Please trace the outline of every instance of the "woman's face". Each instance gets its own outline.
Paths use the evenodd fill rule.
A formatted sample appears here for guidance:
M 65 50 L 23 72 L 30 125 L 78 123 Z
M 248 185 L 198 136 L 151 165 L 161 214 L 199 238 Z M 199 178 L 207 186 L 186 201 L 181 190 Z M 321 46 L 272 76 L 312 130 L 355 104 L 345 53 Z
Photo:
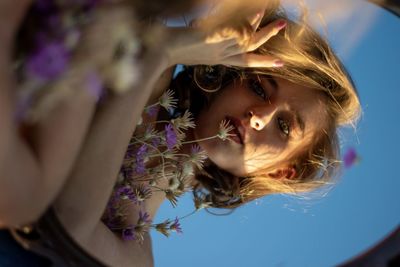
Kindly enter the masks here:
M 322 95 L 318 91 L 299 85 L 295 84 L 283 79 L 266 76 L 249 75 L 244 80 L 236 79 L 217 94 L 211 101 L 210 105 L 201 112 L 197 119 L 197 126 L 194 133 L 196 139 L 212 136 L 217 133 L 222 120 L 227 120 L 236 129 L 230 132 L 235 135 L 229 140 L 222 140 L 218 138 L 198 143 L 207 153 L 211 161 L 221 168 L 238 176 L 243 176 L 274 165 L 310 144 L 315 134 L 322 131 L 326 124 L 326 106 Z

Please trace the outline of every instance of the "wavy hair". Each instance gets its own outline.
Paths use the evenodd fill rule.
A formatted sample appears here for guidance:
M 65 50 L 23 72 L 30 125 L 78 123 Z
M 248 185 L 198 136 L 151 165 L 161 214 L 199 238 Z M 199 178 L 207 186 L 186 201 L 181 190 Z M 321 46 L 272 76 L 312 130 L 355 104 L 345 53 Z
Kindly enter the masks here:
M 304 16 L 297 21 L 291 20 L 278 5 L 271 5 L 265 14 L 260 25 L 262 27 L 278 19 L 283 19 L 288 22 L 286 28 L 260 47 L 255 53 L 271 55 L 284 61 L 285 65 L 279 68 L 248 69 L 220 66 L 200 66 L 188 67 L 176 77 L 172 84 L 180 96 L 186 99 L 190 99 L 190 109 L 196 116 L 212 99 L 213 92 L 223 88 L 236 78 L 251 72 L 261 76 L 265 75 L 282 78 L 296 84 L 300 84 L 313 90 L 317 90 L 324 96 L 327 116 L 327 125 L 322 132 L 315 133 L 310 144 L 298 151 L 281 162 L 245 177 L 238 177 L 220 168 L 209 160 L 203 170 L 199 170 L 195 177 L 199 183 L 193 190 L 194 196 L 210 203 L 211 206 L 219 208 L 234 208 L 265 195 L 280 193 L 297 195 L 304 192 L 308 192 L 325 185 L 333 183 L 334 178 L 338 176 L 341 168 L 338 135 L 338 128 L 345 125 L 350 125 L 354 127 L 361 113 L 361 107 L 357 91 L 349 74 L 341 62 L 332 50 L 327 41 L 308 25 Z M 283 164 L 289 164 L 295 168 L 296 176 L 290 179 L 284 178 L 277 179 L 270 177 L 268 173 L 277 169 Z

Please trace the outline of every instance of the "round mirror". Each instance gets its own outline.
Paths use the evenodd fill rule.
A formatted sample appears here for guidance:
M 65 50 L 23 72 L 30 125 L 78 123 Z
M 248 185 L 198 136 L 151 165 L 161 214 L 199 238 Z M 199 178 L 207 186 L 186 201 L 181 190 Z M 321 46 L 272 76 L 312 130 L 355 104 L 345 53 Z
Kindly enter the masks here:
M 363 108 L 363 115 L 356 129 L 342 129 L 341 134 L 343 154 L 355 152 L 357 157 L 351 158 L 340 179 L 335 186 L 322 197 L 311 194 L 309 199 L 276 195 L 267 197 L 238 209 L 228 216 L 218 216 L 202 211 L 182 220 L 183 234 L 176 234 L 167 238 L 157 233 L 152 233 L 155 262 L 156 266 L 275 266 L 279 267 L 298 266 L 332 266 L 346 261 L 374 245 L 397 227 L 400 221 L 400 202 L 398 191 L 400 184 L 397 173 L 399 144 L 397 140 L 399 129 L 398 125 L 400 112 L 400 93 L 398 82 L 400 55 L 400 20 L 393 14 L 371 3 L 364 1 L 308 1 L 310 13 L 317 14 L 315 21 L 320 24 L 326 23 L 322 28 L 339 56 L 343 60 L 354 80 L 359 92 Z M 175 216 L 183 216 L 193 210 L 193 202 L 190 194 L 180 201 L 179 209 L 173 209 L 169 203 L 164 203 L 155 221 L 157 222 Z
M 400 219 L 400 201 L 397 193 L 400 183 L 397 177 L 397 163 L 399 146 L 397 140 L 400 93 L 396 81 L 399 67 L 400 55 L 397 50 L 400 45 L 400 21 L 394 14 L 377 6 L 377 3 L 388 8 L 397 7 L 390 4 L 398 1 L 339 1 L 305 0 L 304 4 L 309 8 L 310 22 L 326 36 L 352 76 L 359 93 L 363 108 L 363 114 L 357 127 L 341 129 L 340 133 L 344 164 L 343 175 L 331 187 L 301 196 L 274 195 L 263 198 L 227 213 L 220 210 L 204 210 L 194 213 L 193 197 L 189 192 L 179 202 L 179 208 L 173 208 L 166 200 L 153 222 L 158 224 L 166 219 L 180 218 L 183 233 L 172 234 L 168 239 L 155 231 L 151 232 L 155 266 L 285 266 L 332 266 L 340 264 L 369 249 L 398 227 Z M 54 233 L 67 250 L 58 252 L 66 262 L 74 257 L 92 260 L 88 267 L 95 261 L 74 243 L 75 254 L 67 254 L 74 242 L 63 230 L 50 223 L 41 226 Z M 289 12 L 296 14 L 299 9 L 298 0 L 287 0 L 285 4 Z M 184 15 L 181 23 L 188 23 Z M 35 233 L 31 228 L 26 231 L 30 234 Z

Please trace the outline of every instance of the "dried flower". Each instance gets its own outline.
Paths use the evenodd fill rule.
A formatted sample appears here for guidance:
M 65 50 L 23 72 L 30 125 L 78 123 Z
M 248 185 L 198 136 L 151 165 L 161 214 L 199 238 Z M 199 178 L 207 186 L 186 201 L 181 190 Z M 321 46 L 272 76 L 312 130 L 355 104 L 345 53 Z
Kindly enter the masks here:
M 167 199 L 170 201 L 171 205 L 175 208 L 177 205 L 177 199 L 182 193 L 180 192 L 167 189 L 167 190 L 164 191 Z
M 144 238 L 144 234 L 148 232 L 151 224 L 150 215 L 146 212 L 139 211 L 139 218 L 136 224 L 136 225 L 131 224 L 128 226 L 122 229 L 122 239 L 125 240 L 135 240 L 139 242 L 139 243 L 143 242 Z
M 154 137 L 157 137 L 157 132 L 154 128 L 153 126 L 147 126 L 144 133 L 143 137 L 144 141 L 148 140 Z
M 205 208 L 206 208 L 210 207 L 212 203 L 205 200 L 205 198 L 197 197 L 194 198 L 195 209 L 198 210 Z
M 156 105 L 153 105 L 149 106 L 145 108 L 145 112 L 152 118 L 153 118 L 157 115 L 158 111 L 158 107 Z
M 124 200 L 127 199 L 131 200 L 135 202 L 137 201 L 136 198 L 135 194 L 130 186 L 126 185 L 125 186 L 119 187 L 116 191 L 116 196 L 120 199 Z
M 201 147 L 197 144 L 191 146 L 190 159 L 189 157 L 190 162 L 197 166 L 200 170 L 203 166 L 203 164 L 206 159 L 207 159 L 207 155 L 205 151 L 201 149 Z
M 142 159 L 137 159 L 136 164 L 135 173 L 140 175 L 145 174 L 146 170 L 145 166 L 144 159 L 140 158 Z
M 232 135 L 228 133 L 234 129 L 232 125 L 231 126 L 227 120 L 222 120 L 219 126 L 219 130 L 217 136 L 221 139 L 225 141 L 227 139 Z
M 58 77 L 61 73 L 65 71 L 69 62 L 69 53 L 66 48 L 64 44 L 60 42 L 52 42 L 46 44 L 42 46 L 32 55 L 27 59 L 26 65 L 27 73 L 35 77 L 46 81 L 54 79 Z
M 186 130 L 189 128 L 195 128 L 195 124 L 193 120 L 192 114 L 187 110 L 186 110 L 184 114 L 182 116 L 171 120 L 171 122 L 175 127 L 178 131 Z
M 177 145 L 178 139 L 177 135 L 172 124 L 167 124 L 165 127 L 165 136 L 167 148 L 170 150 L 176 145 Z
M 163 234 L 164 236 L 169 237 L 170 233 L 170 225 L 171 221 L 168 219 L 163 222 L 158 224 L 156 224 L 154 228 L 159 232 Z
M 123 229 L 122 232 L 122 239 L 126 241 L 131 240 L 135 240 L 136 238 L 135 231 L 135 227 L 132 225 L 128 226 L 128 227 Z
M 143 144 L 138 150 L 136 154 L 136 166 L 135 170 L 137 174 L 144 174 L 145 172 L 145 164 L 144 160 L 147 152 L 147 145 Z
M 178 159 L 177 158 L 176 152 L 177 153 L 176 149 L 170 149 L 172 150 L 167 150 L 163 153 L 163 157 L 166 159 L 170 159 L 174 160 Z
M 163 107 L 168 111 L 172 108 L 175 108 L 177 104 L 177 100 L 173 98 L 173 91 L 169 89 L 165 91 L 159 99 L 159 104 Z
M 194 175 L 194 168 L 192 163 L 189 159 L 189 161 L 185 161 L 182 165 L 182 176 L 185 177 Z
M 124 180 L 133 177 L 134 173 L 134 171 L 131 163 L 126 164 L 124 163 L 121 168 L 120 171 L 120 173 Z M 124 181 L 120 181 L 121 184 Z
M 143 184 L 139 184 L 141 185 L 135 187 L 133 191 L 134 191 L 135 196 L 136 204 L 140 204 L 145 200 L 150 198 L 152 194 L 152 193 L 151 189 L 147 186 Z
M 353 148 L 349 148 L 344 155 L 343 159 L 344 163 L 344 166 L 347 168 L 349 168 L 355 164 L 359 161 L 359 158 L 355 149 Z
M 170 226 L 169 229 L 178 233 L 181 234 L 183 233 L 181 227 L 178 217 L 176 217 L 174 221 Z
M 168 189 L 172 191 L 176 190 L 176 188 L 177 190 L 180 184 L 180 182 L 177 176 L 176 175 L 170 179 L 169 180 L 169 184 Z
M 151 142 L 154 147 L 158 147 L 161 142 L 161 138 L 157 136 L 153 137 L 155 138 L 152 138 Z
M 132 224 L 122 230 L 122 238 L 125 240 L 135 240 L 139 242 L 139 243 L 143 242 L 144 238 L 144 234 L 148 232 L 151 222 L 149 214 L 146 212 L 139 211 L 139 217 L 136 225 L 132 225 Z
M 137 224 L 138 225 L 147 225 L 151 224 L 151 222 L 150 215 L 146 212 L 139 211 L 139 218 Z
M 186 177 L 180 177 L 179 181 L 179 185 L 177 189 L 177 191 L 181 192 L 181 194 L 182 194 L 190 189 L 190 185 Z

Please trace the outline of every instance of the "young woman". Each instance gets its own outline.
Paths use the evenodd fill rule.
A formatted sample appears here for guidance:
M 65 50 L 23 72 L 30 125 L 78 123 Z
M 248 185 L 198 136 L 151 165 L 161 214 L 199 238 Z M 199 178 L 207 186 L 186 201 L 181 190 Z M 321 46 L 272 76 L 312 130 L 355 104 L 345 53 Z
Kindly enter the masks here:
M 169 85 L 171 77 L 171 66 L 178 64 L 193 66 L 186 69 L 173 81 L 171 88 L 176 90 L 182 103 L 188 102 L 195 116 L 196 128 L 185 133 L 187 142 L 199 140 L 197 144 L 204 150 L 208 158 L 203 170 L 196 170 L 190 182 L 197 195 L 202 195 L 211 207 L 235 207 L 262 196 L 274 193 L 297 193 L 311 190 L 327 183 L 337 170 L 338 150 L 336 127 L 355 121 L 360 111 L 358 97 L 347 73 L 326 42 L 303 22 L 291 22 L 278 8 L 277 3 L 272 2 L 264 11 L 249 17 L 237 24 L 224 23 L 216 24 L 210 19 L 197 23 L 196 28 L 164 29 L 165 39 L 150 49 L 141 68 L 142 75 L 139 84 L 122 96 L 109 96 L 97 110 L 71 173 L 54 204 L 54 209 L 59 218 L 74 239 L 87 251 L 110 266 L 152 266 L 151 244 L 149 236 L 145 231 L 142 244 L 123 240 L 120 233 L 113 233 L 101 219 L 115 185 L 129 143 L 145 106 L 153 103 Z M 140 219 L 139 211 L 146 211 L 151 219 L 166 196 L 163 190 L 155 190 L 142 206 L 126 202 L 127 216 L 123 224 L 134 224 Z M 234 128 L 226 133 L 231 138 L 203 140 L 217 134 L 223 121 Z M 170 188 L 170 180 L 161 179 L 155 182 L 158 189 Z M 190 153 L 191 144 L 179 146 L 179 154 Z M 154 168 L 159 162 L 157 158 L 147 163 L 148 168 Z M 211 65 L 205 73 L 198 64 Z M 144 118 L 144 123 L 151 123 L 151 118 Z M 198 96 L 202 98 L 200 106 L 196 100 Z M 216 92 L 202 94 L 202 90 Z M 212 65 L 223 65 L 227 67 L 217 67 Z M 192 96 L 184 96 L 189 91 Z
M 197 169 L 189 183 L 197 195 L 210 206 L 230 208 L 235 207 L 262 196 L 275 193 L 288 193 L 293 194 L 310 191 L 328 183 L 339 168 L 338 159 L 339 150 L 336 131 L 339 126 L 354 123 L 360 114 L 359 100 L 350 78 L 342 65 L 325 41 L 303 22 L 292 22 L 280 11 L 277 5 L 270 5 L 265 11 L 251 18 L 245 34 L 226 24 L 205 31 L 196 29 L 165 29 L 167 37 L 156 54 L 147 60 L 141 85 L 122 97 L 111 97 L 99 108 L 72 173 L 54 205 L 56 213 L 74 238 L 90 253 L 109 265 L 116 266 L 134 265 L 147 266 L 152 264 L 150 237 L 146 231 L 140 236 L 142 243 L 125 241 L 121 237 L 121 232 L 113 232 L 105 224 L 104 211 L 118 176 L 132 134 L 141 118 L 142 111 L 147 104 L 152 104 L 168 86 L 171 75 L 170 67 L 178 63 L 193 66 L 186 68 L 170 85 L 180 97 L 181 102 L 194 113 L 196 127 L 185 132 L 187 143 L 179 147 L 177 154 L 188 154 L 193 140 L 204 150 L 208 158 L 203 169 Z M 141 207 L 130 201 L 122 200 L 125 214 L 122 224 L 131 225 L 152 219 L 158 208 L 168 195 L 165 190 L 171 187 L 171 179 L 160 179 L 155 182 L 156 188 Z M 234 128 L 227 132 L 230 138 L 208 138 L 217 135 L 223 121 Z M 157 158 L 147 162 L 147 169 L 154 168 L 161 162 Z M 150 174 L 146 179 L 136 182 L 148 185 L 152 178 Z M 207 21 L 195 25 L 201 29 L 208 28 Z M 142 124 L 151 123 L 152 119 L 145 116 Z M 197 64 L 220 65 L 204 67 Z M 160 153 L 168 149 L 160 146 Z M 135 132 L 134 138 L 143 133 Z M 147 211 L 149 218 L 142 213 Z M 122 180 L 131 178 L 126 175 Z

